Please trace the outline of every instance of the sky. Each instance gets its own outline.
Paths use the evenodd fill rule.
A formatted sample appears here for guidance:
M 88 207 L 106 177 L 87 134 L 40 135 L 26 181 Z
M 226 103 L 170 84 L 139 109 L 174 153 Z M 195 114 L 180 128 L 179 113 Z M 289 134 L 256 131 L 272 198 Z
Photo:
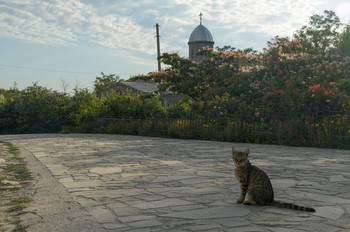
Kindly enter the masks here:
M 138 74 L 146 74 L 157 70 L 156 48 L 156 23 L 160 24 L 160 52 L 178 52 L 181 56 L 188 57 L 188 40 L 192 31 L 199 25 L 199 12 L 203 13 L 203 25 L 209 29 L 217 46 L 222 47 L 228 45 L 241 49 L 252 47 L 259 52 L 266 47 L 267 42 L 276 36 L 292 36 L 295 31 L 308 24 L 310 16 L 317 14 L 323 15 L 324 10 L 334 10 L 342 23 L 350 23 L 350 0 L 0 0 L 0 88 L 7 89 L 15 87 L 22 90 L 34 83 L 54 90 L 71 92 L 73 88 L 93 88 L 93 81 L 103 72 L 107 74 L 116 74 L 125 79 Z

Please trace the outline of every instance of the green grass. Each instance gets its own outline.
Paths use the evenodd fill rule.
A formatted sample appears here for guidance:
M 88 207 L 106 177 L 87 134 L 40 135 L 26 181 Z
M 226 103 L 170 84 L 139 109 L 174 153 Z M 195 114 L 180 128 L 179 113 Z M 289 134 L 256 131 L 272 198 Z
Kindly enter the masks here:
M 9 153 L 13 155 L 19 155 L 20 153 L 19 148 L 18 148 L 11 143 L 10 142 L 6 142 L 0 141 L 0 143 L 1 143 L 7 147 Z
M 28 203 L 33 201 L 33 199 L 29 197 L 18 197 L 20 198 L 16 198 L 8 199 L 13 203 Z
M 7 161 L 20 162 L 24 162 L 24 158 L 16 156 L 11 157 L 7 158 Z
M 29 197 L 21 197 L 23 196 L 15 197 L 21 194 L 17 191 L 19 190 L 28 184 L 28 181 L 33 179 L 32 175 L 26 165 L 25 159 L 19 156 L 20 152 L 19 148 L 8 142 L 0 142 L 5 149 L 1 149 L 1 157 L 5 158 L 5 163 L 1 165 L 0 170 L 0 201 L 2 206 L 6 206 L 6 212 L 11 215 L 8 223 L 15 225 L 16 227 L 12 232 L 25 232 L 27 228 L 19 224 L 21 223 L 19 216 L 23 214 L 27 204 L 33 201 L 33 199 Z M 0 224 L 0 232 L 3 225 Z
M 21 163 L 19 164 L 6 164 L 6 167 L 5 165 L 4 170 L 10 173 L 12 173 L 15 180 L 22 181 L 32 180 L 33 179 L 31 174 L 26 166 L 26 164 Z
M 28 231 L 26 229 L 29 227 L 27 226 L 23 226 L 19 224 L 21 222 L 18 222 L 16 226 L 16 228 L 11 232 L 24 232 Z
M 20 212 L 23 211 L 24 208 L 25 210 L 25 206 L 21 204 L 16 204 L 16 205 L 11 207 L 6 211 L 10 213 L 16 212 Z

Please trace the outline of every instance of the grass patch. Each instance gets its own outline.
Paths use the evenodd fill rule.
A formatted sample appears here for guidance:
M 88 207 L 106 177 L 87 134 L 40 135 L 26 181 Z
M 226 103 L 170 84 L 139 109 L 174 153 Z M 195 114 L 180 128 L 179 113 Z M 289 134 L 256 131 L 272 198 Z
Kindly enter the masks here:
M 20 190 L 20 187 L 11 186 L 7 186 L 1 187 L 0 185 L 0 191 L 13 191 L 11 192 L 16 191 Z
M 19 148 L 18 148 L 11 143 L 10 142 L 6 142 L 0 141 L 0 143 L 1 143 L 5 146 L 7 147 L 9 153 L 13 155 L 19 155 L 20 153 Z
M 24 158 L 16 156 L 11 157 L 7 158 L 7 161 L 9 161 L 12 162 L 10 161 L 15 162 L 24 162 Z
M 25 159 L 19 156 L 20 151 L 17 147 L 12 144 L 8 142 L 0 142 L 0 146 L 1 156 L 5 162 L 0 163 L 0 200 L 2 208 L 6 214 L 0 217 L 0 231 L 2 231 L 1 228 L 6 225 L 11 224 L 16 226 L 13 231 L 22 232 L 26 231 L 27 227 L 20 225 L 20 220 L 19 216 L 23 214 L 27 204 L 33 201 L 33 199 L 29 197 L 24 197 L 20 196 L 19 190 L 28 184 L 28 181 L 33 179 L 32 175 L 26 165 Z
M 9 200 L 13 203 L 28 203 L 33 201 L 33 199 L 29 197 L 20 197 L 18 198 L 13 198 Z
M 19 223 L 15 226 L 17 227 L 11 232 L 25 232 L 28 230 L 25 230 L 29 227 L 27 226 L 23 226 L 19 224 L 21 222 L 17 222 Z
M 16 205 L 11 207 L 6 211 L 10 213 L 17 212 L 21 212 L 24 208 L 25 210 L 25 206 L 21 204 L 16 204 Z
M 19 181 L 23 181 L 32 180 L 33 179 L 31 174 L 25 164 L 19 163 L 21 164 L 6 164 L 6 167 L 5 165 L 4 170 L 8 172 L 13 173 L 13 177 L 17 180 Z

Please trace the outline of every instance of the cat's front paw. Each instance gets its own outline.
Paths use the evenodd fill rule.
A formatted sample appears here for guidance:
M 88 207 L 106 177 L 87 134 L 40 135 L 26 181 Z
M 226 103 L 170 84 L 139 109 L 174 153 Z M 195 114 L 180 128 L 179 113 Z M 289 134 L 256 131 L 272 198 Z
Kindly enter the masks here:
M 241 197 L 239 198 L 238 198 L 236 202 L 239 204 L 243 202 L 244 200 L 245 199 Z
M 245 205 L 251 205 L 251 203 L 247 200 L 242 203 Z

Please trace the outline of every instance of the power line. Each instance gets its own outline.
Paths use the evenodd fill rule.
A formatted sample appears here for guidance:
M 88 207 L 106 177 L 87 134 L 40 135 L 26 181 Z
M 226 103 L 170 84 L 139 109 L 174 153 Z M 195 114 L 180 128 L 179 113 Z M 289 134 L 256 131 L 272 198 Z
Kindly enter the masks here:
M 0 66 L 12 68 L 23 69 L 38 71 L 49 72 L 65 73 L 76 74 L 95 74 L 97 73 L 85 72 L 68 71 L 60 70 L 49 69 L 37 68 L 30 67 L 18 66 L 4 64 L 0 64 Z
M 75 71 L 73 71 L 57 70 L 51 69 L 37 68 L 21 66 L 10 65 L 4 64 L 0 64 L 0 66 L 4 67 L 20 69 L 33 70 L 33 71 L 50 72 L 60 73 L 75 74 L 81 74 L 96 75 L 96 73 L 89 72 Z M 138 73 L 117 73 L 119 74 L 123 74 L 134 75 Z

